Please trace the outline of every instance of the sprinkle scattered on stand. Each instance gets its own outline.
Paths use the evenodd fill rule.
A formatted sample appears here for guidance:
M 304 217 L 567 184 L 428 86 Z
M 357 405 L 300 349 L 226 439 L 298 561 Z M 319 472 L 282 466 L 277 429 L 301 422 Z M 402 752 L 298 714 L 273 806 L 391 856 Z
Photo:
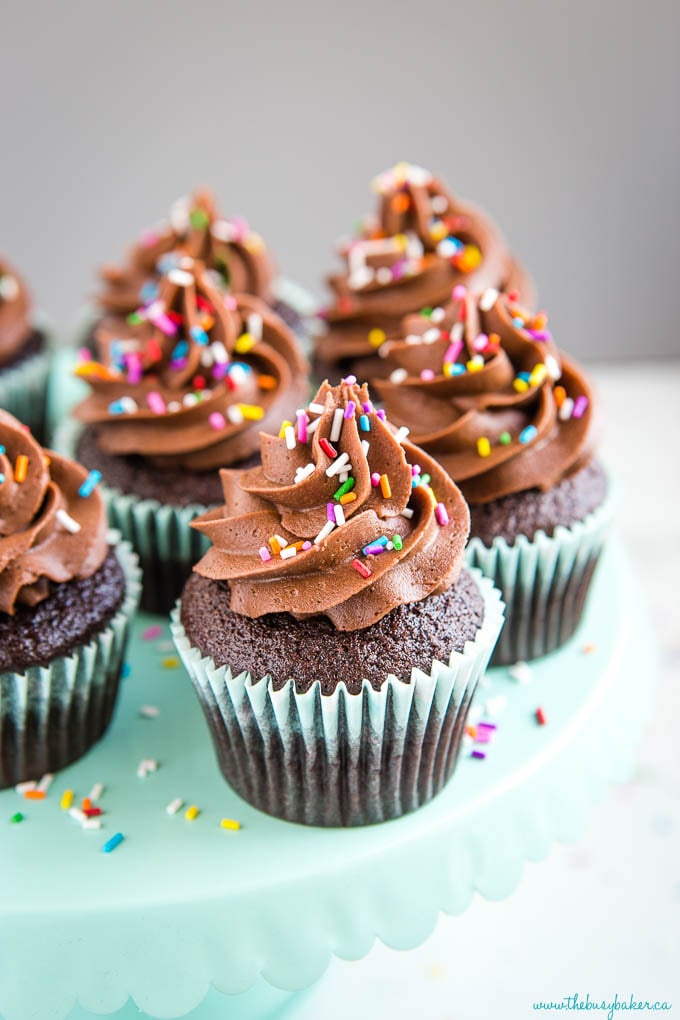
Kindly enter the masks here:
M 125 837 L 121 832 L 117 832 L 106 841 L 102 847 L 102 851 L 108 854 L 114 850 L 123 842 Z
M 161 636 L 162 634 L 162 627 L 157 624 L 148 627 L 143 631 L 141 636 L 143 640 L 152 640 Z
M 542 726 L 546 725 L 547 721 L 547 718 L 544 711 L 542 707 L 538 707 L 535 712 L 535 717 L 538 724 Z
M 220 823 L 221 828 L 228 830 L 237 831 L 241 829 L 241 823 L 236 820 L 227 818 L 223 818 Z
M 184 805 L 184 802 L 181 798 L 177 797 L 167 805 L 165 810 L 167 814 L 172 816 L 178 813 Z
M 19 823 L 23 821 L 25 817 L 21 812 L 15 812 L 10 818 L 10 822 L 15 824 Z
M 160 714 L 160 708 L 155 705 L 142 705 L 139 709 L 139 715 L 144 718 L 152 719 L 157 718 Z
M 161 661 L 162 668 L 170 669 L 175 668 L 179 666 L 179 658 L 172 656 L 163 658 Z
M 508 668 L 508 673 L 511 678 L 521 685 L 525 685 L 531 680 L 532 674 L 531 668 L 525 660 L 519 660 Z
M 189 821 L 193 821 L 197 818 L 200 813 L 200 809 L 195 805 L 191 805 L 185 812 L 185 819 Z

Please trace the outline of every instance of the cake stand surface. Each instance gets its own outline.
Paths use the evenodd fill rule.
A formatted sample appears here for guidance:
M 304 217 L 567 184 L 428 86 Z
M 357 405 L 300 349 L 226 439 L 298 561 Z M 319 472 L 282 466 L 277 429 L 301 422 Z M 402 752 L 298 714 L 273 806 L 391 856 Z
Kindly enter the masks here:
M 5 1020 L 82 1020 L 86 1015 L 114 1013 L 123 1020 L 145 1013 L 155 1017 L 238 1018 L 242 1020 L 295 1014 L 296 992 L 317 982 L 334 954 L 345 959 L 361 959 L 376 938 L 397 949 L 417 946 L 432 932 L 439 911 L 462 913 L 475 891 L 492 900 L 509 895 L 518 883 L 525 861 L 545 857 L 552 841 L 577 839 L 594 802 L 629 772 L 637 739 L 648 713 L 655 662 L 654 643 L 623 551 L 613 542 L 598 570 L 581 628 L 564 649 L 532 665 L 530 682 L 522 685 L 501 667 L 489 672 L 475 702 L 499 727 L 483 761 L 464 752 L 452 781 L 433 802 L 411 815 L 382 825 L 346 830 L 308 828 L 272 819 L 243 803 L 222 780 L 194 691 L 175 654 L 164 619 L 139 616 L 117 713 L 109 733 L 84 759 L 58 774 L 44 801 L 25 800 L 13 790 L 0 793 L 0 1015 Z M 98 782 L 104 784 L 101 831 L 86 831 L 59 805 L 63 791 L 71 788 L 80 799 Z M 195 821 L 166 813 L 166 806 L 177 797 L 201 810 Z M 102 853 L 103 842 L 118 831 L 126 837 L 114 852 Z M 160 767 L 140 779 L 136 770 L 143 759 L 156 759 Z M 238 832 L 219 826 L 223 817 L 240 821 Z M 139 713 L 143 705 L 160 709 L 155 719 Z M 544 709 L 546 725 L 536 722 L 536 708 Z M 19 824 L 9 822 L 17 810 L 26 816 Z

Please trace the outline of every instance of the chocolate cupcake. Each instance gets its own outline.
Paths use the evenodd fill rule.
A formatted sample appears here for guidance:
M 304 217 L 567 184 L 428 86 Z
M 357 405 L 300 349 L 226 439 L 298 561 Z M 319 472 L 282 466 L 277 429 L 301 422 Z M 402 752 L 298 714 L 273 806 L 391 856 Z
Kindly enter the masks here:
M 595 458 L 594 400 L 586 375 L 555 347 L 544 313 L 532 314 L 509 297 L 490 289 L 475 297 L 458 285 L 448 305 L 405 319 L 402 337 L 384 344 L 384 363 L 391 374 L 375 386 L 394 424 L 410 430 L 410 437 L 440 463 L 461 488 L 471 510 L 471 539 L 467 552 L 468 561 L 494 580 L 506 601 L 506 622 L 492 662 L 500 665 L 544 655 L 563 644 L 578 626 L 589 585 L 612 517 L 605 471 Z
M 39 437 L 43 436 L 49 358 L 48 341 L 44 330 L 36 326 L 32 317 L 31 299 L 24 282 L 4 259 L 0 257 L 0 408 L 18 417 Z
M 365 824 L 397 817 L 429 801 L 450 777 L 457 762 L 470 703 L 501 628 L 502 608 L 497 590 L 477 572 L 461 569 L 470 516 L 459 490 L 431 458 L 406 441 L 371 404 L 368 391 L 349 378 L 336 388 L 325 383 L 294 425 L 284 425 L 282 436 L 262 434 L 262 467 L 243 471 L 221 471 L 225 503 L 193 523 L 213 543 L 187 583 L 173 619 L 173 634 L 204 710 L 224 777 L 241 796 L 262 810 L 287 820 L 328 826 Z
M 105 506 L 91 476 L 81 466 L 39 446 L 28 430 L 10 415 L 0 411 L 0 789 L 54 771 L 81 757 L 105 732 L 111 720 L 127 638 L 129 618 L 136 608 L 140 587 L 140 570 L 127 543 L 113 543 L 107 531 Z
M 193 564 L 205 548 L 200 535 L 188 527 L 191 519 L 222 499 L 217 468 L 259 463 L 258 430 L 279 426 L 282 417 L 293 417 L 307 396 L 307 365 L 288 326 L 265 304 L 251 295 L 227 295 L 217 286 L 213 272 L 187 255 L 161 279 L 152 301 L 138 309 L 129 322 L 113 331 L 108 320 L 97 329 L 98 360 L 84 360 L 76 370 L 90 386 L 90 395 L 73 410 L 82 428 L 66 425 L 57 432 L 56 443 L 101 475 L 110 521 L 133 545 L 141 558 L 144 574 L 143 606 L 151 611 L 166 612 L 174 603 Z
M 491 287 L 520 292 L 527 303 L 533 303 L 533 284 L 510 252 L 500 230 L 484 212 L 451 196 L 442 182 L 423 168 L 403 163 L 381 174 L 372 182 L 378 197 L 377 216 L 363 223 L 356 238 L 340 247 L 346 270 L 327 279 L 334 296 L 331 305 L 320 313 L 322 325 L 315 342 L 314 368 L 318 378 L 337 378 L 348 370 L 371 381 L 386 374 L 379 350 L 387 337 L 398 335 L 404 315 L 445 303 L 454 285 L 463 283 L 475 291 Z

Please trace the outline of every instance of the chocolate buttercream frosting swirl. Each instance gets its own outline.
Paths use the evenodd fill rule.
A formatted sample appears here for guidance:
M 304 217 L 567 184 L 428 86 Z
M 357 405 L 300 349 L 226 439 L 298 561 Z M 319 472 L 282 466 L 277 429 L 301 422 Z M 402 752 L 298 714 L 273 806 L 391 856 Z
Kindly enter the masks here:
M 107 553 L 107 528 L 105 506 L 96 487 L 87 496 L 79 493 L 89 474 L 84 468 L 52 451 L 44 451 L 26 429 L 8 413 L 0 410 L 0 612 L 12 615 L 17 605 L 35 605 L 50 596 L 50 582 L 63 582 L 90 577 L 101 566 Z
M 499 229 L 484 212 L 453 197 L 441 181 L 421 167 L 399 164 L 375 178 L 374 189 L 378 195 L 377 218 L 364 224 L 356 238 L 340 248 L 346 264 L 345 272 L 329 276 L 328 283 L 333 293 L 333 303 L 321 313 L 328 327 L 317 339 L 317 355 L 323 362 L 345 364 L 348 360 L 373 356 L 387 336 L 396 334 L 403 316 L 446 301 L 454 284 L 463 283 L 475 291 L 490 287 L 520 292 L 526 302 L 533 302 L 533 284 L 512 256 Z M 380 365 L 373 360 L 370 373 L 380 375 Z
M 307 394 L 307 365 L 289 328 L 267 305 L 253 296 L 224 294 L 215 280 L 214 272 L 186 255 L 160 281 L 158 296 L 137 311 L 125 327 L 102 323 L 96 334 L 100 360 L 82 362 L 75 371 L 86 379 L 93 392 L 73 410 L 80 421 L 97 426 L 97 443 L 104 452 L 121 455 L 138 454 L 157 466 L 204 472 L 245 459 L 257 451 L 259 430 L 277 427 L 283 416 L 294 414 Z
M 401 338 L 384 344 L 385 363 L 390 372 L 390 378 L 376 381 L 375 388 L 394 424 L 411 428 L 412 439 L 435 457 L 461 488 L 469 504 L 481 504 L 530 489 L 546 491 L 584 466 L 592 458 L 594 442 L 592 393 L 586 377 L 576 365 L 561 355 L 553 342 L 545 313 L 534 314 L 492 288 L 474 296 L 459 284 L 447 305 L 405 318 Z
M 285 611 L 298 618 L 325 614 L 339 630 L 357 630 L 371 625 L 399 605 L 418 601 L 448 588 L 457 578 L 469 529 L 469 512 L 459 490 L 436 462 L 406 440 L 371 403 L 367 388 L 350 377 L 334 388 L 325 382 L 307 408 L 299 410 L 294 426 L 285 422 L 280 435 L 261 435 L 262 466 L 248 471 L 221 471 L 225 503 L 191 522 L 212 541 L 212 547 L 194 569 L 204 576 L 229 583 L 232 610 L 250 617 Z
M 214 195 L 206 188 L 175 201 L 168 222 L 146 230 L 130 249 L 123 265 L 107 265 L 100 272 L 102 287 L 96 301 L 106 314 L 124 315 L 134 312 L 141 303 L 147 303 L 156 297 L 159 278 L 176 264 L 185 255 L 201 261 L 214 272 L 216 284 L 225 291 L 255 295 L 270 304 L 272 299 L 271 288 L 274 272 L 272 260 L 260 235 L 253 231 L 245 219 L 238 217 L 227 219 L 220 215 Z
M 31 334 L 31 301 L 26 287 L 21 278 L 5 260 L 0 257 L 0 365 L 13 359 Z

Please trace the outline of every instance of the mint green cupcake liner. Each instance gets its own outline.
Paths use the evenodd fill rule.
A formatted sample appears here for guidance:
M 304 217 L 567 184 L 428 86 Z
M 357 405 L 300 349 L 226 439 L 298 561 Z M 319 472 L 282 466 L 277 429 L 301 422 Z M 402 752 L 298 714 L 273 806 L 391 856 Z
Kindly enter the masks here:
M 190 526 L 190 522 L 209 508 L 197 503 L 184 506 L 166 504 L 154 499 L 143 499 L 101 482 L 99 487 L 105 502 L 109 522 L 133 547 L 139 558 L 143 576 L 141 607 L 148 612 L 167 614 L 175 603 L 194 565 L 209 548 L 209 540 Z M 77 444 L 83 425 L 69 418 L 58 427 L 54 436 L 54 448 L 66 456 L 77 459 Z
M 70 655 L 57 657 L 46 666 L 31 666 L 22 672 L 0 671 L 0 789 L 57 771 L 83 756 L 105 733 L 112 719 L 129 632 L 130 621 L 137 607 L 141 586 L 141 574 L 136 556 L 128 544 L 113 532 L 110 538 L 125 576 L 126 588 L 123 603 L 103 630 L 92 638 L 88 644 L 76 647 Z
M 42 323 L 37 323 L 36 327 L 44 337 L 45 344 L 43 350 L 4 370 L 0 370 L 0 408 L 10 413 L 29 428 L 40 443 L 45 439 L 47 393 L 50 364 L 50 352 L 51 340 L 49 332 Z
M 218 762 L 225 779 L 241 797 L 262 811 L 293 822 L 322 826 L 355 826 L 385 821 L 413 811 L 433 798 L 453 774 L 461 749 L 466 720 L 480 678 L 485 670 L 502 626 L 503 606 L 499 591 L 476 570 L 471 570 L 484 600 L 484 619 L 475 639 L 467 642 L 462 652 L 453 652 L 446 663 L 434 659 L 429 674 L 414 667 L 408 684 L 389 674 L 378 692 L 365 679 L 360 693 L 350 694 L 342 682 L 331 695 L 322 694 L 318 680 L 304 694 L 297 694 L 293 677 L 277 691 L 269 675 L 255 680 L 248 671 L 234 675 L 228 666 L 218 666 L 190 643 L 180 619 L 180 602 L 171 615 L 171 628 L 175 644 L 192 681 L 212 735 Z
M 564 644 L 574 633 L 580 621 L 590 584 L 613 519 L 613 497 L 608 494 L 603 504 L 583 520 L 568 527 L 558 526 L 551 537 L 539 530 L 531 541 L 520 535 L 512 546 L 498 536 L 489 548 L 478 538 L 472 538 L 466 549 L 466 561 L 469 567 L 476 567 L 500 589 L 506 605 L 505 624 L 492 659 L 492 665 L 508 665 L 522 660 L 528 661 L 548 654 Z

